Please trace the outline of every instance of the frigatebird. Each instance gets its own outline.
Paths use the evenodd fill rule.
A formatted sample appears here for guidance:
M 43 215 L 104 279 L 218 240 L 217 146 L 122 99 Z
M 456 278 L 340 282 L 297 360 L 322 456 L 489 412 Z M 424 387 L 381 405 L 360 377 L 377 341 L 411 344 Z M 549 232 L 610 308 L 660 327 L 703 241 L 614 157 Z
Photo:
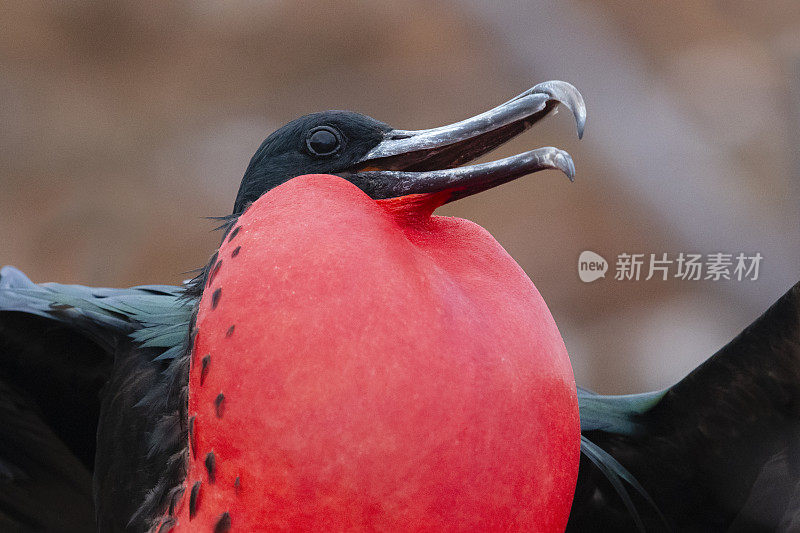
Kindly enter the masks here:
M 445 127 L 419 131 L 397 130 L 363 115 L 339 110 L 307 115 L 274 132 L 261 145 L 246 170 L 231 215 L 222 218 L 224 256 L 215 254 L 194 280 L 182 286 L 147 285 L 123 290 L 33 283 L 11 266 L 0 271 L 0 411 L 4 428 L 0 435 L 0 524 L 6 530 L 87 531 L 167 531 L 200 523 L 221 532 L 243 523 L 235 512 L 218 508 L 205 522 L 199 514 L 210 508 L 210 485 L 222 483 L 221 459 L 211 451 L 197 455 L 198 419 L 189 399 L 218 363 L 209 353 L 198 353 L 198 314 L 222 307 L 229 292 L 212 284 L 242 248 L 232 245 L 247 234 L 240 221 L 274 191 L 309 174 L 334 175 L 395 210 L 399 199 L 428 202 L 423 211 L 543 169 L 559 169 L 572 179 L 575 170 L 569 155 L 555 148 L 542 148 L 497 161 L 466 165 L 522 132 L 563 103 L 574 113 L 581 136 L 585 120 L 584 102 L 572 85 L 547 81 L 490 111 Z M 719 530 L 790 523 L 795 476 L 793 449 L 797 399 L 798 299 L 797 286 L 755 324 L 675 387 L 647 395 L 607 397 L 579 389 L 582 463 L 569 526 L 576 530 L 663 528 Z M 213 392 L 213 412 L 219 419 L 228 404 L 224 394 Z M 231 486 L 235 492 L 248 481 L 237 476 Z M 224 337 L 234 337 L 234 325 L 225 324 Z M 194 464 L 202 470 L 193 481 Z M 414 331 L 403 337 L 415 341 Z

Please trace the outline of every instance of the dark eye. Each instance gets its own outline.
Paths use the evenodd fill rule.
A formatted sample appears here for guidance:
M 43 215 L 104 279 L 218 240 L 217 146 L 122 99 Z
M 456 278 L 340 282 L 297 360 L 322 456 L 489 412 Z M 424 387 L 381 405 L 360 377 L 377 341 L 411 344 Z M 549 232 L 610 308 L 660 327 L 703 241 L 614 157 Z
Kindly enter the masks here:
M 306 141 L 309 150 L 312 154 L 322 156 L 331 154 L 337 151 L 341 145 L 340 137 L 337 131 L 329 127 L 322 126 L 312 130 Z

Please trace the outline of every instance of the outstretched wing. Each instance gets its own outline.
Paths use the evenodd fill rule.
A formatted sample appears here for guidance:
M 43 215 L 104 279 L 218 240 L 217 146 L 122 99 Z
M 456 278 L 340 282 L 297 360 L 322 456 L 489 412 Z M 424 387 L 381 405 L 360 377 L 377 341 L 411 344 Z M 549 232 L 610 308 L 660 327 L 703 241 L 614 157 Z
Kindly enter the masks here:
M 92 486 L 101 390 L 111 376 L 115 355 L 121 347 L 147 345 L 156 356 L 169 350 L 177 334 L 176 323 L 187 323 L 192 308 L 181 300 L 181 288 L 166 286 L 147 286 L 128 289 L 107 289 L 55 284 L 35 284 L 13 267 L 4 267 L 0 272 L 0 530 L 85 531 L 94 529 L 94 510 Z
M 618 397 L 594 395 L 584 391 L 580 397 L 583 436 L 609 454 L 640 483 L 666 517 L 670 527 L 682 531 L 715 531 L 790 530 L 800 524 L 800 282 L 732 341 L 672 388 L 656 393 Z M 581 531 L 604 527 L 619 531 L 636 530 L 636 522 L 605 475 L 592 467 L 588 458 L 583 460 L 569 529 Z M 630 494 L 646 529 L 661 530 L 665 528 L 655 507 L 648 504 L 636 489 Z

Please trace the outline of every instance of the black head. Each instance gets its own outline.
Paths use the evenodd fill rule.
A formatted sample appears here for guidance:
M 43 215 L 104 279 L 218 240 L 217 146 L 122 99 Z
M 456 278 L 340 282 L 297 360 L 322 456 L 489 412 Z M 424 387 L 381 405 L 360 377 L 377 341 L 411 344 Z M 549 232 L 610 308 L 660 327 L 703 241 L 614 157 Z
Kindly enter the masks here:
M 234 206 L 234 215 L 240 214 L 248 205 L 273 188 L 297 176 L 308 174 L 334 174 L 348 180 L 375 199 L 449 191 L 445 202 L 464 197 L 543 169 L 559 169 L 572 179 L 574 172 L 572 160 L 566 152 L 550 147 L 533 150 L 501 160 L 469 166 L 461 166 L 496 148 L 525 130 L 562 104 L 571 110 L 577 122 L 578 134 L 582 135 L 585 119 L 585 107 L 580 93 L 569 83 L 553 81 L 540 84 L 492 110 L 450 125 L 419 131 L 396 130 L 370 117 L 349 111 L 328 111 L 307 115 L 293 121 L 274 132 L 263 142 L 251 160 L 243 178 Z
M 292 121 L 274 132 L 265 139 L 252 158 L 245 173 L 235 202 L 234 213 L 240 213 L 248 205 L 273 188 L 297 176 L 308 174 L 336 174 L 353 168 L 371 150 L 383 141 L 385 133 L 391 130 L 389 126 L 370 117 L 353 112 L 333 110 L 306 115 Z

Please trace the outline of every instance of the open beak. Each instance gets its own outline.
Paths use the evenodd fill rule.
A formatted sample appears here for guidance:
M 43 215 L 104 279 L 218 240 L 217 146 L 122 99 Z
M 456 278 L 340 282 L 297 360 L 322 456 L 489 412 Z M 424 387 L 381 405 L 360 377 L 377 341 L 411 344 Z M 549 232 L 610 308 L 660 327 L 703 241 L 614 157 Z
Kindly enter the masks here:
M 539 84 L 497 107 L 473 117 L 450 125 L 419 131 L 391 130 L 386 133 L 384 139 L 355 165 L 353 171 L 347 173 L 347 178 L 376 200 L 410 195 L 451 191 L 448 202 L 474 194 L 529 174 L 546 169 L 559 169 L 573 181 L 575 170 L 570 154 L 553 147 L 540 148 L 495 161 L 467 166 L 462 166 L 495 149 L 527 129 L 562 104 L 572 112 L 576 121 L 578 137 L 582 137 L 586 116 L 583 98 L 574 86 L 562 81 L 550 81 Z

